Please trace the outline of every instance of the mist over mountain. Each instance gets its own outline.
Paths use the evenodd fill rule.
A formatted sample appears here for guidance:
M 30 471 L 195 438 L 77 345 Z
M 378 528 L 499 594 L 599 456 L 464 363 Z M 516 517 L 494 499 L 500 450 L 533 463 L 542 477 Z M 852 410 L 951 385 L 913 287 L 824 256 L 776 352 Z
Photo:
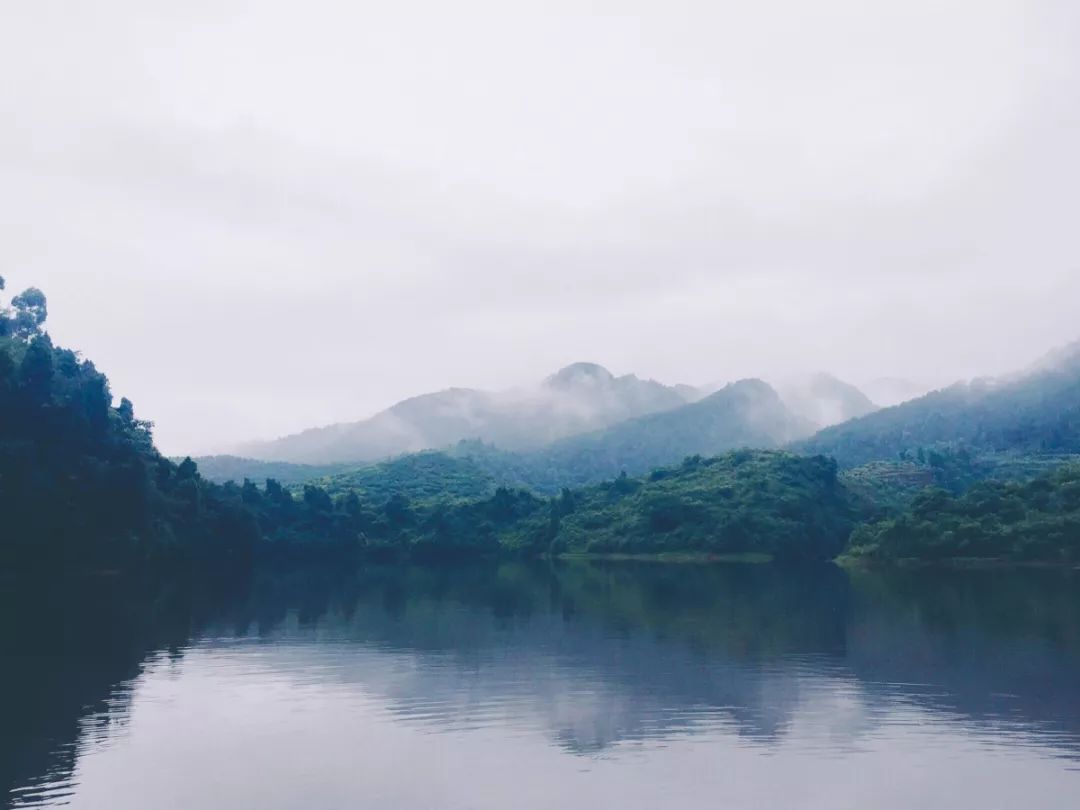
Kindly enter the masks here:
M 735 382 L 699 400 L 677 408 L 628 420 L 601 431 L 564 439 L 533 455 L 545 469 L 556 471 L 563 476 L 562 485 L 578 485 L 612 478 L 624 472 L 633 475 L 680 462 L 688 456 L 717 454 L 736 448 L 775 448 L 813 432 L 814 425 L 790 411 L 772 387 L 757 378 Z
M 854 386 L 826 373 L 819 373 L 800 379 L 790 380 L 778 386 L 777 390 L 785 405 L 796 415 L 820 428 L 826 427 L 864 416 L 878 409 L 877 405 L 861 391 Z
M 575 362 L 533 386 L 497 392 L 455 388 L 407 399 L 365 420 L 316 428 L 272 441 L 246 443 L 235 449 L 237 455 L 261 460 L 316 464 L 374 461 L 406 453 L 451 446 L 462 440 L 478 439 L 511 451 L 534 449 L 568 436 L 604 428 L 625 420 L 678 407 L 688 401 L 680 390 L 630 374 L 617 377 L 599 364 Z
M 721 386 L 666 385 L 629 374 L 617 377 L 598 364 L 575 362 L 530 388 L 493 392 L 455 388 L 406 400 L 367 420 L 309 430 L 271 442 L 248 443 L 236 451 L 246 458 L 210 457 L 201 460 L 213 480 L 262 478 L 266 463 L 362 465 L 425 450 L 451 449 L 464 442 L 506 476 L 498 479 L 545 489 L 597 481 L 624 472 L 645 472 L 652 466 L 676 463 L 687 455 L 710 454 L 740 447 L 772 448 L 809 435 L 820 428 L 872 412 L 876 407 L 859 389 L 823 372 L 790 381 L 779 391 L 759 379 L 747 379 Z
M 909 401 L 824 430 L 793 447 L 801 452 L 829 454 L 846 467 L 878 460 L 894 460 L 902 453 L 937 446 L 960 446 L 980 452 L 998 452 L 1071 454 L 1080 452 L 1080 341 L 1049 353 L 1023 371 L 997 379 L 980 379 L 956 384 Z
M 889 407 L 927 394 L 934 387 L 914 380 L 898 377 L 878 377 L 860 384 L 859 389 L 875 403 L 881 407 Z

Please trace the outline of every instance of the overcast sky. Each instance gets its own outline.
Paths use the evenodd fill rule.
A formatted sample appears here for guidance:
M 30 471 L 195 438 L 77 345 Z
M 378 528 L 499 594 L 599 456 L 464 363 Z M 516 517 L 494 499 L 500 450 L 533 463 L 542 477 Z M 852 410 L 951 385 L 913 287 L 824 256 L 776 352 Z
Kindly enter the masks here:
M 164 452 L 199 452 L 324 423 L 361 418 L 406 396 L 453 385 L 498 388 L 527 383 L 577 359 L 670 382 L 702 382 L 826 369 L 855 382 L 888 375 L 935 382 L 1011 369 L 1080 334 L 1080 8 L 1076 0 L 828 0 L 544 2 L 205 2 L 4 0 L 0 16 L 0 270 L 14 290 L 35 284 L 47 291 L 53 339 L 86 353 L 156 426 Z

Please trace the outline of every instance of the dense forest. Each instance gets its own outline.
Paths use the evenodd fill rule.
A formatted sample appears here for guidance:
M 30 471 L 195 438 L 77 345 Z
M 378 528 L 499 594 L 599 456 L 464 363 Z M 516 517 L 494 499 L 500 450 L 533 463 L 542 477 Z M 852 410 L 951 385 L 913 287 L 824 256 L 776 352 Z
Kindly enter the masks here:
M 274 481 L 256 495 L 253 486 L 215 485 L 202 479 L 191 460 L 175 464 L 159 454 L 152 443 L 152 423 L 137 418 L 132 403 L 124 398 L 114 408 L 108 379 L 89 361 L 70 350 L 55 346 L 46 331 L 47 301 L 41 290 L 29 289 L 0 309 L 0 513 L 3 517 L 0 567 L 56 569 L 211 563 L 216 566 L 245 564 L 263 547 L 300 538 L 322 545 L 341 540 L 328 526 L 319 492 L 299 501 Z
M 967 558 L 1080 563 L 1080 465 L 1071 465 L 1023 482 L 981 481 L 961 495 L 955 495 L 938 488 L 925 488 L 915 496 L 910 506 L 895 516 L 858 526 L 853 533 L 846 554 L 852 558 L 887 560 L 915 559 L 928 560 Z
M 353 471 L 357 468 L 357 464 L 337 464 L 315 465 L 276 461 L 265 461 L 229 455 L 213 455 L 195 458 L 200 475 L 204 478 L 215 483 L 240 482 L 247 478 L 258 481 L 262 481 L 271 478 L 286 486 L 291 486 L 311 482 L 315 479 Z M 170 460 L 179 465 L 185 457 L 171 457 Z
M 42 291 L 29 288 L 0 309 L 0 569 L 117 569 L 166 565 L 231 567 L 265 556 L 360 555 L 395 558 L 554 553 L 752 555 L 789 560 L 847 558 L 871 560 L 968 557 L 1072 562 L 1080 558 L 1080 466 L 1058 467 L 1074 458 L 1080 351 L 1065 352 L 1050 367 L 985 391 L 942 392 L 829 429 L 799 446 L 803 454 L 742 446 L 773 448 L 804 427 L 765 383 L 745 380 L 682 407 L 636 418 L 529 453 L 513 453 L 479 442 L 463 442 L 445 452 L 424 452 L 357 469 L 258 463 L 265 480 L 218 483 L 204 478 L 194 460 L 167 460 L 154 448 L 151 423 L 138 418 L 129 399 L 114 405 L 108 380 L 90 361 L 54 344 L 44 328 L 48 307 Z M 247 460 L 224 458 L 207 464 L 215 474 L 253 470 Z

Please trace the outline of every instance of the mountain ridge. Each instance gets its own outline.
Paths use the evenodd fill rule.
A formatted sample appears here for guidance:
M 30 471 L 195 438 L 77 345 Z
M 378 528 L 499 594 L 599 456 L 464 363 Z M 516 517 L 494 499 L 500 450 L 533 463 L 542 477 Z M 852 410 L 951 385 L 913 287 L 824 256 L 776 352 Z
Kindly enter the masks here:
M 494 392 L 455 387 L 407 398 L 363 420 L 317 427 L 274 440 L 240 444 L 232 454 L 257 460 L 316 464 L 377 461 L 406 453 L 451 446 L 462 440 L 477 439 L 494 443 L 508 450 L 529 450 L 568 436 L 603 428 L 619 421 L 680 406 L 687 401 L 675 388 L 631 374 L 617 376 L 596 363 L 575 363 L 564 367 L 533 386 Z
M 958 382 L 922 396 L 821 431 L 811 437 L 793 443 L 791 449 L 804 453 L 833 455 L 841 465 L 849 467 L 878 460 L 895 460 L 899 454 L 942 445 L 954 445 L 987 452 L 1080 453 L 1080 340 L 1054 350 L 1019 372 L 996 378 L 982 378 Z

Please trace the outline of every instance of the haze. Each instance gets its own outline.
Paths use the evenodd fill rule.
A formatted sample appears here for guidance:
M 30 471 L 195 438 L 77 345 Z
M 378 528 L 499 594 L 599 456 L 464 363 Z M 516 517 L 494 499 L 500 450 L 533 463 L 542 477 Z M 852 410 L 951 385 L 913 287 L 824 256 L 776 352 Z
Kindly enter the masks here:
M 0 24 L 0 228 L 5 248 L 0 272 L 14 289 L 38 285 L 49 295 L 51 335 L 91 357 L 149 420 L 165 453 L 202 452 L 331 422 L 363 418 L 403 397 L 453 385 L 497 389 L 529 384 L 571 361 L 588 360 L 673 384 L 781 376 L 826 369 L 857 384 L 883 376 L 935 383 L 1018 368 L 1080 335 L 1076 213 L 1080 206 L 1080 7 L 1075 2 L 922 0 L 635 3 L 399 3 L 62 2 L 7 0 Z

